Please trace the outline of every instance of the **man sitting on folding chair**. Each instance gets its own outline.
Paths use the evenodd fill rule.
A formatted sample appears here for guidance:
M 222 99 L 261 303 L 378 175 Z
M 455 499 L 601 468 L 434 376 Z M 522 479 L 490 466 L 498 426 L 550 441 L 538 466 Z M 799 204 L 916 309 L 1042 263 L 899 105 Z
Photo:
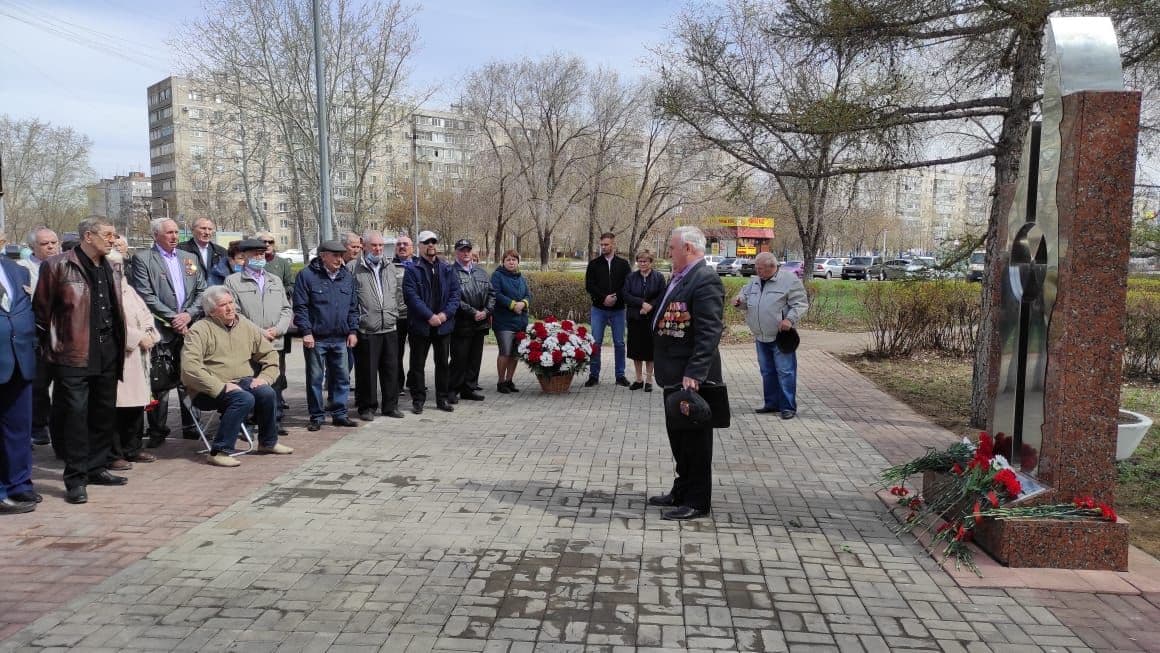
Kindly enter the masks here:
M 209 448 L 207 463 L 218 466 L 235 467 L 241 463 L 232 455 L 244 420 L 252 411 L 259 427 L 257 453 L 276 454 L 291 454 L 292 448 L 278 443 L 276 416 L 277 402 L 276 394 L 271 385 L 278 377 L 278 357 L 258 326 L 238 314 L 232 294 L 224 286 L 212 286 L 201 295 L 202 306 L 208 318 L 195 323 L 186 335 L 181 364 L 182 380 L 196 407 L 221 412 L 217 434 Z

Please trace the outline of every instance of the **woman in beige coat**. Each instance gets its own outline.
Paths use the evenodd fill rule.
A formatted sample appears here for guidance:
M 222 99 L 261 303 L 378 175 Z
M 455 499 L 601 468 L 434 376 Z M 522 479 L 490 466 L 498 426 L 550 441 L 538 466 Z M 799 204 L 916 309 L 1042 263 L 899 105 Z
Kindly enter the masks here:
M 145 408 L 152 400 L 149 376 L 149 352 L 159 339 L 153 317 L 144 302 L 129 283 L 121 283 L 121 291 L 126 331 L 123 377 L 118 383 L 116 403 L 116 434 L 113 445 L 113 459 L 108 468 L 112 470 L 131 469 L 133 462 L 146 463 L 155 461 L 156 457 L 142 449 Z M 117 263 L 115 249 L 109 256 L 116 272 L 120 274 L 123 267 Z

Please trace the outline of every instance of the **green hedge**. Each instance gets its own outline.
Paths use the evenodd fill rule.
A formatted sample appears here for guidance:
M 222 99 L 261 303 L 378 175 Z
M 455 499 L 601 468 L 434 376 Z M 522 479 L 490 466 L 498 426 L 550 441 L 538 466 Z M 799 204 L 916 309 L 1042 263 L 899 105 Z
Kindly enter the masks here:
M 978 327 L 981 321 L 981 299 L 978 285 L 960 281 L 914 281 L 866 284 L 859 292 L 872 338 L 871 352 L 880 356 L 904 356 L 918 350 L 932 350 L 955 355 L 965 355 L 974 351 Z

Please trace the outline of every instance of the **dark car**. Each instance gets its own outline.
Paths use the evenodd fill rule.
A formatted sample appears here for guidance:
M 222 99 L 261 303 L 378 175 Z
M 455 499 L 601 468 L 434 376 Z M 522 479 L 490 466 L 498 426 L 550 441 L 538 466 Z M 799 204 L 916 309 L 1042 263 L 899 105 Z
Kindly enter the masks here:
M 719 276 L 736 276 L 740 275 L 740 263 L 742 259 L 732 257 L 728 257 L 721 260 L 717 265 L 716 269 Z
M 842 279 L 847 280 L 852 279 L 869 280 L 875 278 L 881 279 L 883 275 L 882 266 L 882 257 L 878 256 L 857 256 L 851 258 L 848 264 L 843 267 L 841 275 Z
M 744 277 L 749 277 L 756 274 L 756 266 L 754 258 L 745 258 L 739 259 L 740 263 L 740 274 Z

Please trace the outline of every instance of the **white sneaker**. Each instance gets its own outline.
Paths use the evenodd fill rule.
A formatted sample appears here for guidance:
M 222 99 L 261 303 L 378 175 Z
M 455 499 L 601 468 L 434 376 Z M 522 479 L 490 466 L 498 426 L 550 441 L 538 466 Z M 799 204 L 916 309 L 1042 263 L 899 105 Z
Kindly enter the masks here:
M 274 454 L 281 455 L 292 454 L 294 450 L 293 448 L 276 442 L 276 444 L 272 446 L 260 446 L 256 449 L 256 453 L 267 454 Z
M 225 453 L 221 452 L 207 456 L 207 462 L 211 465 L 223 467 L 238 467 L 241 463 L 236 458 L 232 457 Z

